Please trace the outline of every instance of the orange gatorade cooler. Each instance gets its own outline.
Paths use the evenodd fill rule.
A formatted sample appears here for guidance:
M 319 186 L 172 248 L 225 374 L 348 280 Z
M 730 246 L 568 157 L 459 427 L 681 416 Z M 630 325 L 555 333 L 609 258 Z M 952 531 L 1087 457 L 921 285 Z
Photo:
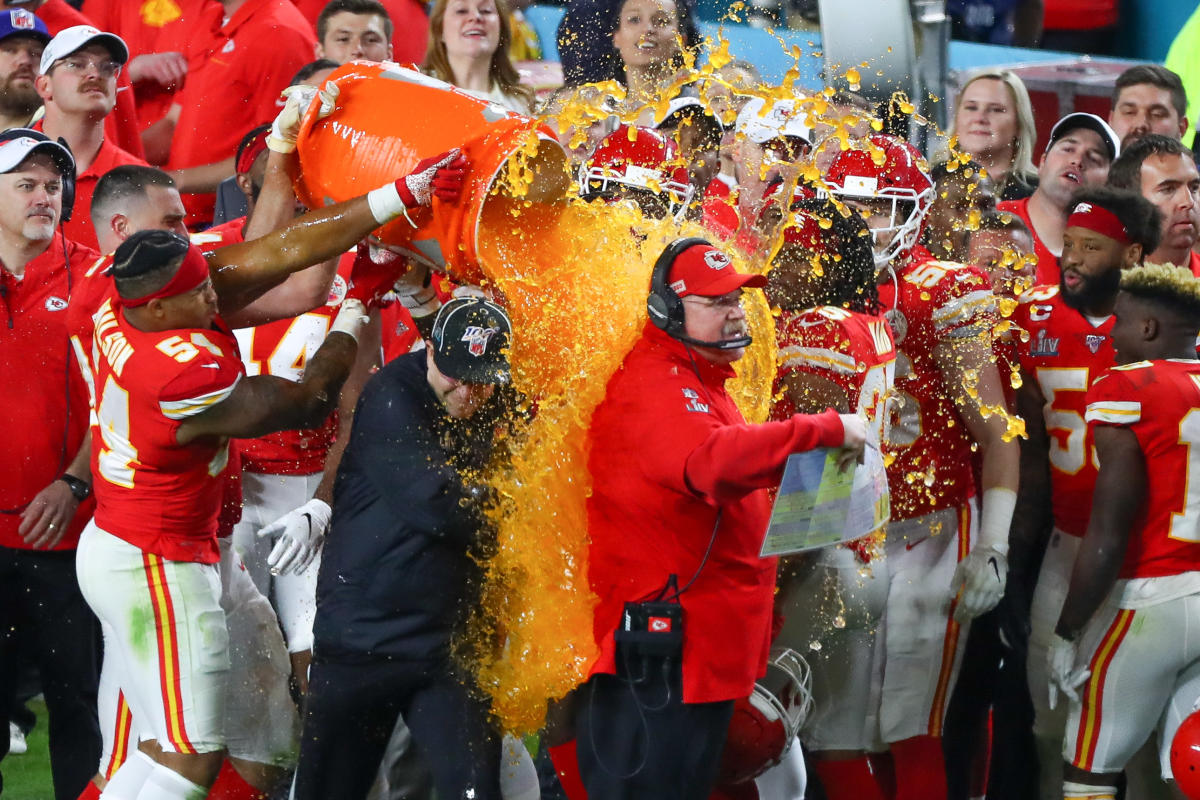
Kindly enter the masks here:
M 460 146 L 471 163 L 461 202 L 449 206 L 435 199 L 432 212 L 422 209 L 412 216 L 417 228 L 401 217 L 376 232 L 381 241 L 419 261 L 449 273 L 457 282 L 479 284 L 482 280 L 476 247 L 480 217 L 489 198 L 518 195 L 524 200 L 548 202 L 561 198 L 570 186 L 565 154 L 548 127 L 404 66 L 389 62 L 373 63 L 358 61 L 343 65 L 326 79 L 339 87 L 338 103 L 330 115 L 318 121 L 315 102 L 302 122 L 297 145 L 301 171 L 295 184 L 298 197 L 312 209 L 353 198 L 411 170 L 420 160 Z

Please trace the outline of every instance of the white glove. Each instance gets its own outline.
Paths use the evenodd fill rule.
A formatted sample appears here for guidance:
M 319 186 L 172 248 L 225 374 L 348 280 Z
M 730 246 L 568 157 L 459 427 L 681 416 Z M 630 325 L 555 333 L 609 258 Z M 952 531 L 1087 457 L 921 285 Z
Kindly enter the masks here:
M 1004 594 L 1008 568 L 1006 556 L 992 547 L 976 547 L 958 564 L 952 580 L 952 590 L 959 596 L 954 618 L 963 625 L 972 619 L 993 609 L 999 602 Z
M 283 108 L 272 123 L 272 129 L 267 139 L 268 148 L 279 153 L 289 153 L 295 150 L 301 120 L 316 97 L 321 102 L 316 119 L 322 119 L 330 115 L 336 106 L 340 90 L 335 82 L 329 82 L 319 90 L 315 87 L 304 85 L 290 86 L 283 90 L 282 95 L 287 98 Z
M 331 519 L 331 507 L 323 501 L 313 498 L 304 505 L 287 513 L 258 532 L 259 537 L 279 536 L 278 541 L 267 558 L 267 562 L 273 575 L 303 572 L 319 553 Z
M 1057 704 L 1059 691 L 1071 702 L 1078 702 L 1078 689 L 1091 675 L 1090 670 L 1085 667 L 1076 668 L 1077 647 L 1075 643 L 1055 634 L 1048 649 L 1049 708 L 1054 709 Z

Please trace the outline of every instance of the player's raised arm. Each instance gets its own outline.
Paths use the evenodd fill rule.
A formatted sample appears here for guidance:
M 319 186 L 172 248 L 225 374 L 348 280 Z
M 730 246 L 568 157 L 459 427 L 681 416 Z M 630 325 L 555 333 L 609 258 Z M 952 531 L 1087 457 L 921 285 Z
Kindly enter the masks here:
M 358 259 L 350 276 L 350 287 L 325 341 L 305 367 L 303 380 L 295 382 L 269 375 L 253 376 L 240 381 L 227 398 L 181 424 L 176 434 L 177 443 L 184 444 L 200 436 L 215 435 L 239 438 L 252 438 L 282 430 L 314 427 L 322 423 L 337 404 L 340 391 L 356 360 L 358 338 L 368 321 L 367 309 L 377 304 L 395 279 L 395 261 L 378 264 L 369 259 Z
M 343 253 L 378 227 L 418 207 L 431 205 L 433 196 L 449 203 L 458 199 L 466 169 L 466 161 L 456 149 L 421 161 L 408 175 L 357 198 L 309 212 L 287 226 L 258 239 L 222 249 L 209 256 L 209 264 L 223 315 L 239 309 L 290 274 Z

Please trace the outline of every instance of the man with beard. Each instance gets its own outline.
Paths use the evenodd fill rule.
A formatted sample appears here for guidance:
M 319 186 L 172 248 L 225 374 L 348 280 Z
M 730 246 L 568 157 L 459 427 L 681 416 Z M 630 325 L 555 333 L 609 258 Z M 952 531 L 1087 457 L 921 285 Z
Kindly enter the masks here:
M 1039 188 L 1028 198 L 1000 203 L 997 209 L 1014 213 L 1026 223 L 1034 237 L 1035 252 L 1038 258 L 1036 284 L 1056 285 L 1059 279 L 1058 261 L 1063 243 L 1063 224 L 1071 207 L 1071 196 L 1081 188 L 1102 185 L 1107 177 L 1109 167 L 1120 153 L 1119 139 L 1106 122 L 1092 114 L 1077 112 L 1064 116 L 1052 127 L 1047 148 L 1038 167 Z
M 1163 219 L 1158 248 L 1146 256 L 1147 261 L 1186 267 L 1200 277 L 1200 255 L 1191 251 L 1200 233 L 1200 176 L 1192 152 L 1175 138 L 1153 133 L 1139 138 L 1113 163 L 1107 184 L 1116 188 L 1138 192 L 1157 207 Z
M 0 130 L 27 126 L 41 103 L 34 84 L 43 51 L 50 38 L 46 24 L 35 15 L 26 10 L 18 8 L 0 12 Z
M 1076 194 L 1063 236 L 1062 275 L 1058 286 L 1038 286 L 1022 295 L 1012 321 L 1028 332 L 1028 339 L 1017 338 L 1023 379 L 1017 395 L 1018 411 L 1026 422 L 1028 437 L 1021 447 L 1021 480 L 1010 538 L 1010 585 L 1016 590 L 1029 584 L 1027 579 L 1047 538 L 1048 543 L 1033 594 L 1028 659 L 1028 676 L 1035 713 L 1034 731 L 1041 761 L 1041 798 L 1061 798 L 1060 755 L 1067 709 L 1054 709 L 1047 683 L 1046 657 L 1080 541 L 1087 528 L 1096 473 L 1093 445 L 1084 418 L 1086 392 L 1097 375 L 1115 363 L 1110 334 L 1121 271 L 1137 264 L 1158 246 L 1159 211 L 1136 193 L 1098 186 Z

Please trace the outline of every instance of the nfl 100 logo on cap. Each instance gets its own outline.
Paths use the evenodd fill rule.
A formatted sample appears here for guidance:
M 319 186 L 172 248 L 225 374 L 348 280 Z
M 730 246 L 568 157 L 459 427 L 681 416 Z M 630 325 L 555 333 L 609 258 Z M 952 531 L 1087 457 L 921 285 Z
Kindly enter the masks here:
M 470 383 L 506 383 L 509 379 L 509 367 L 506 353 L 512 334 L 511 322 L 502 307 L 483 298 L 466 297 L 453 299 L 439 310 L 432 329 L 431 342 L 434 362 L 438 370 L 448 377 Z

